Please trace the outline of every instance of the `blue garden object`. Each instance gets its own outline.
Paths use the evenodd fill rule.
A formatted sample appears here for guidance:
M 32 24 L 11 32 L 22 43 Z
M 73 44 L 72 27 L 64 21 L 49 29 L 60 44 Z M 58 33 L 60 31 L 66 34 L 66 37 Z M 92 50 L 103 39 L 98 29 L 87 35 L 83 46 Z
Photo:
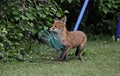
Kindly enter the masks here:
M 74 30 L 75 31 L 77 31 L 80 24 L 82 18 L 84 14 L 86 8 L 88 4 L 89 0 L 85 0 L 82 8 L 80 14 L 79 12 L 79 16 L 75 25 Z
M 116 34 L 115 40 L 118 41 L 118 39 L 120 36 L 120 15 L 118 18 L 118 24 Z

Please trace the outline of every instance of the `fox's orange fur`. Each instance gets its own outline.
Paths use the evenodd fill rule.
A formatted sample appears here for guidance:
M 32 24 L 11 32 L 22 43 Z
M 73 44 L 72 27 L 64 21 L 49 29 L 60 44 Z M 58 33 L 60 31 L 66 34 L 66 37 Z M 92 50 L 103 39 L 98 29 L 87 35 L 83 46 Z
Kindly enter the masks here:
M 50 29 L 50 31 L 54 31 L 58 33 L 60 40 L 65 47 L 66 50 L 62 50 L 62 52 L 59 59 L 62 60 L 66 60 L 66 58 L 68 51 L 72 48 L 76 47 L 77 49 L 75 55 L 78 56 L 78 57 L 81 61 L 81 52 L 83 49 L 87 41 L 86 35 L 81 31 L 69 31 L 71 32 L 67 31 L 66 26 L 66 21 L 67 21 L 66 17 L 64 17 L 60 20 L 55 20 L 54 24 L 53 25 Z

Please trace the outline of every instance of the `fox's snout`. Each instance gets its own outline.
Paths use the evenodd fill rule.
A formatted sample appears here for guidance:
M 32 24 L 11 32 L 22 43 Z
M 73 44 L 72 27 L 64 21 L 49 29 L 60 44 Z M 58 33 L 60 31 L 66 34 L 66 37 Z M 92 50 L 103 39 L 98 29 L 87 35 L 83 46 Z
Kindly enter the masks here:
M 60 29 L 53 27 L 52 28 L 51 26 L 50 31 L 56 31 L 56 32 Z
M 56 28 L 52 27 L 51 26 L 50 31 L 55 31 L 55 29 Z
M 53 28 L 50 28 L 50 31 L 53 31 Z

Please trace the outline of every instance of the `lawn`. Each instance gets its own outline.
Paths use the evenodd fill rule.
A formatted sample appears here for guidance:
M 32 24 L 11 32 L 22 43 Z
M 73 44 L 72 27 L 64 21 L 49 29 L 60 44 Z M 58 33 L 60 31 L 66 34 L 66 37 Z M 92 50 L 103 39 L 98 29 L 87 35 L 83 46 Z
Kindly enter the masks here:
M 68 61 L 66 62 L 54 61 L 53 59 L 57 57 L 58 56 L 60 52 L 53 51 L 49 48 L 46 48 L 46 46 L 41 46 L 41 45 L 33 47 L 32 49 L 36 51 L 40 51 L 38 55 L 34 58 L 33 58 L 31 62 L 20 62 L 14 61 L 2 63 L 1 61 L 0 66 L 0 76 L 120 76 L 120 42 L 116 42 L 111 40 L 94 40 L 92 41 L 88 41 L 86 46 L 83 52 L 82 53 L 82 61 L 77 60 L 74 54 L 75 49 L 72 49 L 70 53 L 69 52 Z

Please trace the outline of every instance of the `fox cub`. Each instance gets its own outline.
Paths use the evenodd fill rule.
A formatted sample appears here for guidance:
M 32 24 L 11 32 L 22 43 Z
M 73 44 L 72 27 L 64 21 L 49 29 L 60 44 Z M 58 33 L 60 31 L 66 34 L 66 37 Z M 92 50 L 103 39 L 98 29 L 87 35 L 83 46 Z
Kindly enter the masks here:
M 81 53 L 87 41 L 87 39 L 85 33 L 84 33 L 81 31 L 67 31 L 66 27 L 66 23 L 67 19 L 66 16 L 64 17 L 59 20 L 55 20 L 54 24 L 53 25 L 50 29 L 50 31 L 52 31 L 56 32 L 59 36 L 59 38 L 62 43 L 65 47 L 65 50 L 62 50 L 62 53 L 60 55 L 59 60 L 64 61 L 66 61 L 67 55 L 67 54 L 70 50 L 72 48 L 77 48 L 75 53 L 75 57 L 76 55 L 80 61 L 81 59 Z

